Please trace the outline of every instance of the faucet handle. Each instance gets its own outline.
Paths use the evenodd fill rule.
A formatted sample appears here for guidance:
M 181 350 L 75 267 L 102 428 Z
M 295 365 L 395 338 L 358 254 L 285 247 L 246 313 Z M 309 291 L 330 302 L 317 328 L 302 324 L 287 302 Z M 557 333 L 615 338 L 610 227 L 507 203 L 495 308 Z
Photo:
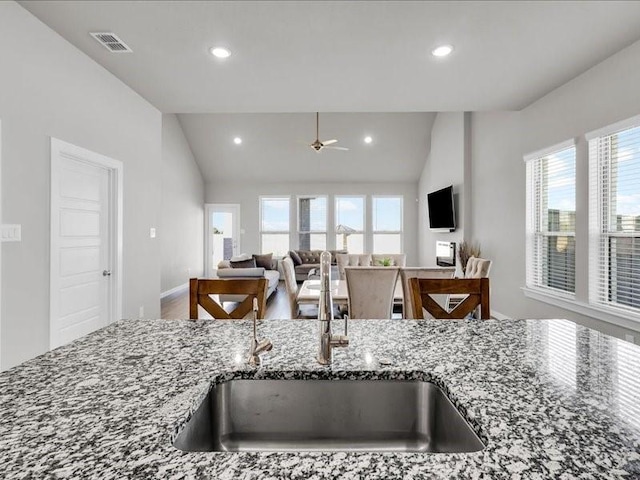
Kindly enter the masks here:
M 348 330 L 348 314 L 344 314 L 344 335 L 331 335 L 330 343 L 331 347 L 345 347 L 349 345 Z

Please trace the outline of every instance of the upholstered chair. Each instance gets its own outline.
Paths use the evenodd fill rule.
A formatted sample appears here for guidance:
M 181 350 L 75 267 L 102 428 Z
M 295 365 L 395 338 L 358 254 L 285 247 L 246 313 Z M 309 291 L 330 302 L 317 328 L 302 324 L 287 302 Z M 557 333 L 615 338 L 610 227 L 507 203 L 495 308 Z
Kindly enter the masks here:
M 409 284 L 409 278 L 449 279 L 454 277 L 455 271 L 455 267 L 406 267 L 400 269 L 400 273 L 403 291 L 403 313 L 402 317 L 406 319 L 427 318 L 433 318 L 428 312 L 424 311 L 422 316 L 419 317 L 414 314 L 413 309 L 412 290 Z M 446 307 L 448 295 L 432 295 L 433 299 L 444 308 Z
M 371 259 L 371 266 L 382 266 L 385 260 L 391 260 L 391 266 L 400 267 L 405 267 L 406 263 L 406 254 L 372 254 Z
M 347 284 L 349 317 L 359 319 L 391 319 L 395 288 L 399 274 L 399 268 L 395 267 L 345 267 L 345 273 Z
M 282 261 L 282 268 L 284 276 L 285 286 L 291 310 L 291 319 L 302 318 L 317 318 L 318 314 L 318 309 L 317 305 L 300 305 L 297 300 L 298 286 L 296 279 L 295 268 L 293 261 L 290 257 L 285 257 Z M 337 307 L 334 307 L 334 316 L 338 316 Z
M 490 260 L 474 257 L 473 256 L 468 259 L 465 270 L 464 274 L 464 278 L 488 278 L 492 262 Z
M 345 267 L 354 266 L 371 266 L 372 258 L 372 254 L 336 254 L 336 261 L 338 268 L 339 276 L 340 280 L 346 280 L 345 271 Z
M 295 275 L 295 267 L 291 257 L 285 257 L 282 261 L 282 267 L 287 294 L 291 310 L 291 319 L 302 318 L 317 318 L 317 307 L 304 305 L 303 312 L 297 300 L 298 287 Z

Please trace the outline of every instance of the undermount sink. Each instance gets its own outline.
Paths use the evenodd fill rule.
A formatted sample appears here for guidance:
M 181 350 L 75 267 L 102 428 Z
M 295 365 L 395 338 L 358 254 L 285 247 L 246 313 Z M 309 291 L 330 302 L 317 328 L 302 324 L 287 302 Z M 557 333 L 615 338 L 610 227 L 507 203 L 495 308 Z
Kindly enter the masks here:
M 430 382 L 395 380 L 234 380 L 215 385 L 173 443 L 180 450 L 194 452 L 210 451 L 227 452 L 250 451 L 322 451 L 471 452 L 482 450 L 485 446 L 440 388 Z

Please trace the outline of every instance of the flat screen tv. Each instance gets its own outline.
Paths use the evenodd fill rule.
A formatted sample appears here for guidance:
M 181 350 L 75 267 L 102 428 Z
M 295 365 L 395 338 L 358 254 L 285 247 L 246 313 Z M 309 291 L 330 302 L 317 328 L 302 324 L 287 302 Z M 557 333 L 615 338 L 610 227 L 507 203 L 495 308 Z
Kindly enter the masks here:
M 432 192 L 427 195 L 429 222 L 430 229 L 439 230 L 447 230 L 452 231 L 456 229 L 455 218 L 455 214 L 453 194 L 453 185 L 440 190 Z

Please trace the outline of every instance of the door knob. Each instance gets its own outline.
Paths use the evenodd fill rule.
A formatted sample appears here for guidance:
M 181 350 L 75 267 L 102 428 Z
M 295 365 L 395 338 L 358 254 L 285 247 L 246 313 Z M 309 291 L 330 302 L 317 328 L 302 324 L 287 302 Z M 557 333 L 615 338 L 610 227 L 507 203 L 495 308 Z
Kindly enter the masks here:
M 102 274 L 104 275 L 102 276 L 111 276 L 111 271 L 108 270 L 104 270 Z

